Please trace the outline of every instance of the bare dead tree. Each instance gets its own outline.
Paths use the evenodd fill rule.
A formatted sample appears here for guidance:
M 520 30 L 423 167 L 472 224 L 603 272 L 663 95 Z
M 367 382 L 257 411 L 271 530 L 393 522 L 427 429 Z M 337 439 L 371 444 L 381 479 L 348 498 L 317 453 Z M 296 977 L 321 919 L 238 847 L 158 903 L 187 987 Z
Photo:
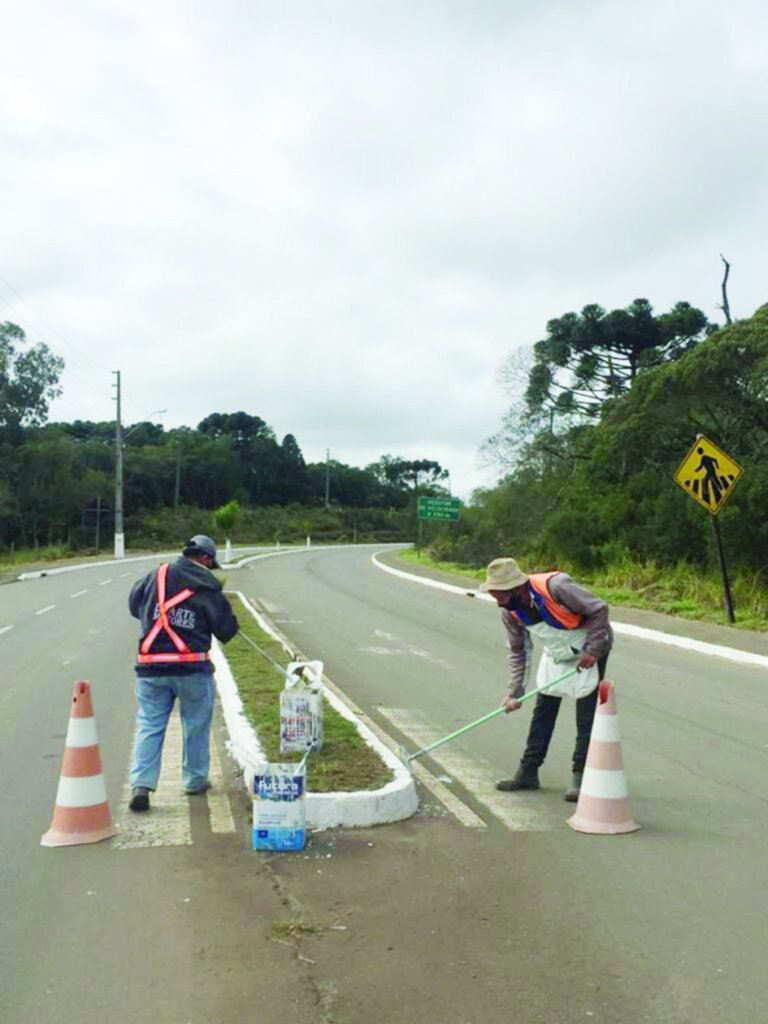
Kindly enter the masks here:
M 727 325 L 732 323 L 727 293 L 727 284 L 730 271 L 730 264 L 721 253 L 720 257 L 724 264 L 725 270 L 721 287 L 723 303 L 717 306 L 724 314 Z

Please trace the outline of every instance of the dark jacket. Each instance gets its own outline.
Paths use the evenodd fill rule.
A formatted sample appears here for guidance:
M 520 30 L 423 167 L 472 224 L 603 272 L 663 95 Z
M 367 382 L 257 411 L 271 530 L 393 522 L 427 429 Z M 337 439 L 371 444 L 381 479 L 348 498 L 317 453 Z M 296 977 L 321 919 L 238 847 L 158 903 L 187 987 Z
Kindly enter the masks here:
M 193 590 L 194 595 L 167 613 L 171 627 L 193 652 L 204 652 L 210 649 L 212 635 L 225 644 L 237 634 L 239 626 L 228 599 L 223 595 L 221 584 L 209 570 L 197 562 L 182 556 L 169 566 L 166 588 L 166 600 L 186 588 Z M 157 570 L 153 571 L 133 586 L 129 599 L 130 613 L 141 622 L 141 636 L 139 646 L 154 624 L 158 614 L 157 585 Z M 188 664 L 160 664 L 135 666 L 139 676 L 181 675 L 213 671 L 212 663 L 208 661 Z M 152 653 L 175 652 L 176 648 L 167 634 L 162 630 L 152 645 Z

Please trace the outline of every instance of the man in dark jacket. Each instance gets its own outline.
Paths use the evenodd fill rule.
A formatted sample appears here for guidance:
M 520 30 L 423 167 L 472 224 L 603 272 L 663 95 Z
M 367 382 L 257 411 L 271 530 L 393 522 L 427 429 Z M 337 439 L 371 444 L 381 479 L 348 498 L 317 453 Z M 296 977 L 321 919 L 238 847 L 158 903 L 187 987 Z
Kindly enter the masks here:
M 166 728 L 175 700 L 179 699 L 184 745 L 182 780 L 187 794 L 202 793 L 209 789 L 210 731 L 214 702 L 213 667 L 210 658 L 211 635 L 226 644 L 239 630 L 237 620 L 219 582 L 210 570 L 219 568 L 214 542 L 207 536 L 197 535 L 188 542 L 179 558 L 171 564 L 166 563 L 135 584 L 129 598 L 130 613 L 142 623 L 136 667 L 137 733 L 130 778 L 133 793 L 129 807 L 134 811 L 149 810 L 149 794 L 156 789 Z

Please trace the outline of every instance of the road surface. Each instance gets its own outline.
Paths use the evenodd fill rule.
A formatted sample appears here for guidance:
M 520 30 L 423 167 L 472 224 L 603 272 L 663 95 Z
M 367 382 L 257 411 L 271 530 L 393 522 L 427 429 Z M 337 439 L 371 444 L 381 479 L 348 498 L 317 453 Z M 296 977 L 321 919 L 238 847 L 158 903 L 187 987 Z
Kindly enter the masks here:
M 126 565 L 76 572 L 0 587 L 0 762 L 3 770 L 0 887 L 5 912 L 0 925 L 0 1019 L 23 1023 L 80 1020 L 196 1024 L 266 1021 L 359 1024 L 369 1021 L 468 1024 L 507 1022 L 754 1022 L 766 1001 L 766 799 L 763 787 L 768 756 L 766 672 L 641 641 L 619 638 L 607 672 L 616 682 L 627 778 L 640 833 L 615 839 L 576 835 L 563 822 L 572 809 L 562 801 L 574 731 L 572 706 L 564 704 L 539 793 L 498 794 L 492 781 L 513 770 L 524 739 L 529 709 L 490 723 L 440 751 L 428 763 L 483 826 L 469 828 L 426 793 L 421 814 L 401 826 L 314 835 L 304 855 L 261 857 L 248 850 L 247 805 L 226 763 L 218 720 L 215 791 L 203 798 L 183 797 L 171 749 L 151 822 L 124 811 L 133 717 L 131 662 L 137 627 L 125 612 L 128 588 L 147 566 Z M 396 580 L 371 565 L 371 547 L 301 552 L 230 572 L 229 583 L 261 602 L 286 634 L 310 656 L 323 658 L 330 677 L 385 729 L 412 748 L 451 730 L 498 704 L 505 677 L 503 632 L 494 607 Z M 91 680 L 110 804 L 122 828 L 120 838 L 91 847 L 46 851 L 38 843 L 50 821 L 73 681 Z M 307 924 L 284 935 L 286 920 Z

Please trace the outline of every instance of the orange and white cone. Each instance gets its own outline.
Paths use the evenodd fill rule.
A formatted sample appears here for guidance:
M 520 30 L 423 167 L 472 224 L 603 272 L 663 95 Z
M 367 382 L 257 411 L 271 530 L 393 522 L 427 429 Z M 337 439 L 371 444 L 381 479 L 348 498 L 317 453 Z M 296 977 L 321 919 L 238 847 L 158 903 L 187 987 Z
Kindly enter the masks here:
M 612 682 L 604 680 L 599 685 L 598 701 L 576 812 L 567 822 L 574 830 L 591 834 L 615 835 L 637 831 L 641 827 L 631 818 L 628 791 L 624 770 L 614 686 Z
M 89 683 L 81 681 L 75 684 L 70 718 L 51 828 L 42 837 L 41 846 L 53 847 L 94 843 L 116 835 L 118 830 L 111 820 L 101 762 Z

